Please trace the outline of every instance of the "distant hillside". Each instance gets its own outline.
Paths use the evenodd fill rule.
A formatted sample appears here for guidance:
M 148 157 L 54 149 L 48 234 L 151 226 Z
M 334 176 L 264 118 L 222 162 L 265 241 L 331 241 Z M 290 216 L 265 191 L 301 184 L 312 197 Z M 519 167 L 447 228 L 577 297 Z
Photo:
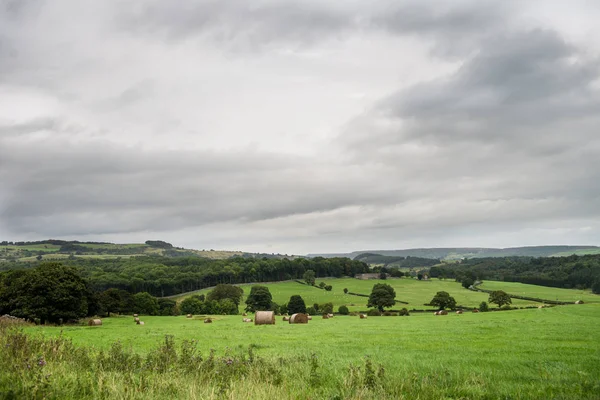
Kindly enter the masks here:
M 417 257 L 407 256 L 409 257 L 397 256 L 388 256 L 370 253 L 364 253 L 356 256 L 354 260 L 362 261 L 370 265 L 377 265 L 395 268 L 411 268 L 432 266 L 440 263 L 440 259 L 434 259 Z
M 118 244 L 106 242 L 85 242 L 48 239 L 48 240 L 25 242 L 12 242 L 6 241 L 0 242 L 0 261 L 25 262 L 40 260 L 56 260 L 86 258 L 111 259 L 144 256 L 185 257 L 199 257 L 213 259 L 225 259 L 235 256 L 254 258 L 295 258 L 291 256 L 285 256 L 277 254 L 257 254 L 238 251 L 185 249 L 160 240 L 149 240 L 144 243 L 130 244 Z
M 416 257 L 432 259 L 449 260 L 455 260 L 465 258 L 511 257 L 516 256 L 538 257 L 561 256 L 566 256 L 574 254 L 582 255 L 587 254 L 598 254 L 600 251 L 600 247 L 596 246 L 530 246 L 528 247 L 498 248 L 422 248 L 399 250 L 376 250 L 356 251 L 351 253 L 321 254 L 309 254 L 308 257 L 314 257 L 319 256 L 328 258 L 333 257 L 343 257 L 354 258 L 364 253 L 396 257 Z

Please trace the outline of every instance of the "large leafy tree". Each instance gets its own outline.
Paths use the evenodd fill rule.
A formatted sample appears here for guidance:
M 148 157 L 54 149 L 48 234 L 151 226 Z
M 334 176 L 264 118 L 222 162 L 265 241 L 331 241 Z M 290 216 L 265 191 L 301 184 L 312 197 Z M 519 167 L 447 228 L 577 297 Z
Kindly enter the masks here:
M 3 313 L 9 313 L 15 316 L 38 321 L 43 324 L 47 322 L 56 323 L 63 321 L 74 320 L 86 316 L 88 312 L 88 301 L 91 295 L 86 282 L 75 268 L 64 266 L 59 263 L 42 263 L 37 267 L 30 270 L 14 272 L 0 279 L 0 308 Z
M 306 305 L 304 301 L 300 295 L 295 295 L 291 296 L 287 306 L 287 310 L 289 314 L 300 313 L 306 313 Z
M 395 299 L 396 295 L 395 290 L 388 284 L 384 284 L 380 283 L 374 285 L 367 304 L 367 307 L 377 307 L 379 311 L 383 311 L 385 307 L 391 307 L 395 305 Z
M 309 269 L 310 270 L 306 270 L 303 275 L 303 278 L 308 285 L 315 285 L 315 279 L 316 281 L 315 273 L 313 270 Z
M 446 309 L 444 308 L 455 309 L 456 307 L 456 302 L 454 298 L 450 296 L 448 292 L 442 291 L 438 291 L 430 302 L 431 305 L 437 307 L 441 310 Z
M 263 310 L 270 310 L 272 301 L 272 296 L 269 290 L 266 286 L 256 285 L 252 287 L 250 293 L 246 300 L 246 311 L 253 312 Z
M 503 305 L 507 305 L 512 303 L 510 296 L 505 292 L 501 290 L 497 290 L 499 291 L 494 291 L 490 293 L 488 301 L 489 303 L 493 303 L 498 305 L 498 307 L 502 307 Z
M 99 306 L 102 311 L 107 313 L 108 317 L 112 313 L 129 313 L 134 311 L 134 298 L 130 293 L 122 289 L 110 288 L 101 293 L 98 297 Z
M 243 291 L 240 287 L 229 284 L 218 284 L 213 290 L 209 292 L 207 296 L 207 300 L 214 300 L 219 301 L 223 300 L 228 299 L 232 300 L 236 307 L 240 305 L 241 299 L 243 295 Z
M 146 292 L 141 292 L 133 295 L 134 301 L 134 310 L 136 313 L 150 315 L 158 315 L 160 310 L 158 302 L 156 298 Z

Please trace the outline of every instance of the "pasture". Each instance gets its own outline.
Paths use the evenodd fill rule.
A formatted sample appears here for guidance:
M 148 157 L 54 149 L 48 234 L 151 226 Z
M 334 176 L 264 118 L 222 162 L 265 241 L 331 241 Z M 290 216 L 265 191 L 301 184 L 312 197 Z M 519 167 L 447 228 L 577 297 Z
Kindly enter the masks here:
M 299 398 L 416 398 L 425 399 L 452 398 L 571 399 L 576 398 L 597 399 L 600 391 L 600 303 L 548 308 L 442 316 L 417 314 L 406 317 L 372 317 L 362 320 L 357 317 L 341 316 L 326 320 L 315 318 L 306 325 L 291 325 L 278 318 L 276 324 L 259 326 L 242 323 L 242 316 L 216 316 L 213 324 L 204 324 L 201 318 L 143 316 L 144 326 L 135 325 L 131 317 L 104 318 L 102 326 L 28 327 L 25 332 L 35 337 L 71 339 L 77 348 L 87 348 L 91 352 L 106 351 L 118 340 L 127 354 L 150 354 L 167 335 L 174 335 L 176 345 L 186 340 L 196 340 L 199 351 L 205 357 L 213 350 L 218 355 L 245 353 L 250 345 L 256 355 L 279 365 L 279 372 L 271 371 L 266 374 L 281 374 L 281 378 L 261 384 L 242 378 L 234 383 L 222 394 L 210 383 L 201 385 L 178 376 L 157 376 L 150 396 L 171 396 L 183 398 Z M 104 396 L 113 395 L 117 398 L 143 398 L 143 394 L 120 387 L 135 385 L 141 378 L 134 373 L 120 375 L 100 371 Z M 66 383 L 81 379 L 96 382 L 87 373 L 48 362 L 47 371 L 65 374 Z M 374 386 L 369 386 L 367 376 L 370 367 Z
M 478 307 L 481 302 L 488 300 L 489 294 L 471 291 L 462 287 L 460 283 L 450 280 L 441 280 L 435 279 L 424 281 L 406 278 L 381 280 L 362 280 L 351 278 L 328 278 L 315 280 L 317 284 L 322 281 L 333 287 L 332 292 L 291 281 L 272 283 L 258 283 L 268 287 L 273 297 L 273 301 L 279 304 L 287 303 L 290 297 L 297 294 L 302 296 L 307 306 L 317 303 L 332 302 L 336 311 L 339 306 L 344 305 L 348 306 L 351 311 L 367 310 L 367 298 L 343 293 L 346 287 L 350 292 L 369 295 L 375 283 L 385 283 L 391 285 L 396 293 L 396 299 L 408 302 L 408 304 L 396 303 L 395 309 L 405 307 L 409 309 L 428 309 L 424 304 L 429 303 L 437 291 L 445 291 L 455 298 L 458 305 L 469 307 Z M 592 294 L 588 291 L 580 291 L 519 284 L 510 282 L 499 282 L 485 281 L 481 288 L 492 290 L 503 290 L 511 294 L 520 294 L 552 300 L 570 301 L 581 300 L 588 302 L 600 302 L 600 296 Z M 512 299 L 513 306 L 519 307 L 536 306 L 541 303 L 526 300 Z M 194 294 L 207 294 L 211 289 L 203 290 L 173 297 L 178 301 Z M 244 297 L 248 294 L 253 284 L 238 285 L 244 290 Z

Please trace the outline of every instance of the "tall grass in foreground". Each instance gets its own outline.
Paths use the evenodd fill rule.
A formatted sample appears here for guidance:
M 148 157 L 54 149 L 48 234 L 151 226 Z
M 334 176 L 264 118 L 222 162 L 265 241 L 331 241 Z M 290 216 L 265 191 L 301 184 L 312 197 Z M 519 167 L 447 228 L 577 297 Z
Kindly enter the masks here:
M 304 356 L 263 358 L 256 355 L 252 344 L 245 349 L 227 350 L 220 354 L 210 351 L 204 355 L 198 352 L 196 340 L 177 341 L 170 335 L 144 356 L 123 347 L 118 341 L 105 351 L 83 346 L 75 346 L 70 339 L 62 337 L 46 338 L 26 334 L 18 327 L 0 327 L 0 399 L 7 399 L 206 399 L 385 399 L 498 399 L 597 399 L 600 391 L 597 375 L 582 373 L 576 376 L 551 377 L 533 382 L 524 380 L 521 384 L 503 383 L 502 377 L 511 369 L 511 365 L 499 366 L 493 376 L 472 369 L 450 368 L 446 365 L 433 365 L 429 368 L 412 369 L 401 365 L 383 365 L 366 356 L 360 364 L 348 364 L 346 368 L 331 369 L 327 359 L 310 353 Z M 546 371 L 550 374 L 562 371 Z

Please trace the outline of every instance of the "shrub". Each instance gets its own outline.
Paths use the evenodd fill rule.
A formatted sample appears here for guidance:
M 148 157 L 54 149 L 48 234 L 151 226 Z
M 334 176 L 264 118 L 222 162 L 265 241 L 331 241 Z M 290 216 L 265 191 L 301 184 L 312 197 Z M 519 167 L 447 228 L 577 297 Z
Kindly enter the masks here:
M 333 313 L 333 303 L 329 302 L 328 303 L 320 304 L 319 307 L 319 312 L 327 314 Z
M 306 312 L 311 315 L 316 315 L 318 312 L 315 308 L 311 306 L 306 309 Z
M 367 313 L 368 316 L 380 316 L 383 314 L 377 309 L 370 309 Z
M 406 308 L 402 308 L 399 313 L 400 316 L 408 316 L 410 315 L 408 309 Z
M 332 289 L 332 285 L 326 285 L 324 289 L 327 291 L 331 291 Z
M 338 308 L 338 313 L 342 315 L 347 315 L 349 314 L 349 310 L 347 306 L 343 305 Z
M 489 307 L 487 303 L 487 302 L 483 301 L 485 302 L 481 302 L 479 306 L 479 311 L 484 312 L 485 312 L 489 311 Z
M 501 310 L 512 310 L 513 308 L 509 305 L 505 305 L 501 307 Z
M 389 311 L 386 311 L 381 315 L 386 316 L 398 316 L 398 313 Z
M 343 289 L 345 295 L 346 294 L 348 293 L 348 289 L 346 288 Z
M 301 296 L 297 295 L 292 295 L 288 303 L 288 312 L 290 315 L 296 313 L 305 313 L 306 311 L 306 306 L 304 301 Z

